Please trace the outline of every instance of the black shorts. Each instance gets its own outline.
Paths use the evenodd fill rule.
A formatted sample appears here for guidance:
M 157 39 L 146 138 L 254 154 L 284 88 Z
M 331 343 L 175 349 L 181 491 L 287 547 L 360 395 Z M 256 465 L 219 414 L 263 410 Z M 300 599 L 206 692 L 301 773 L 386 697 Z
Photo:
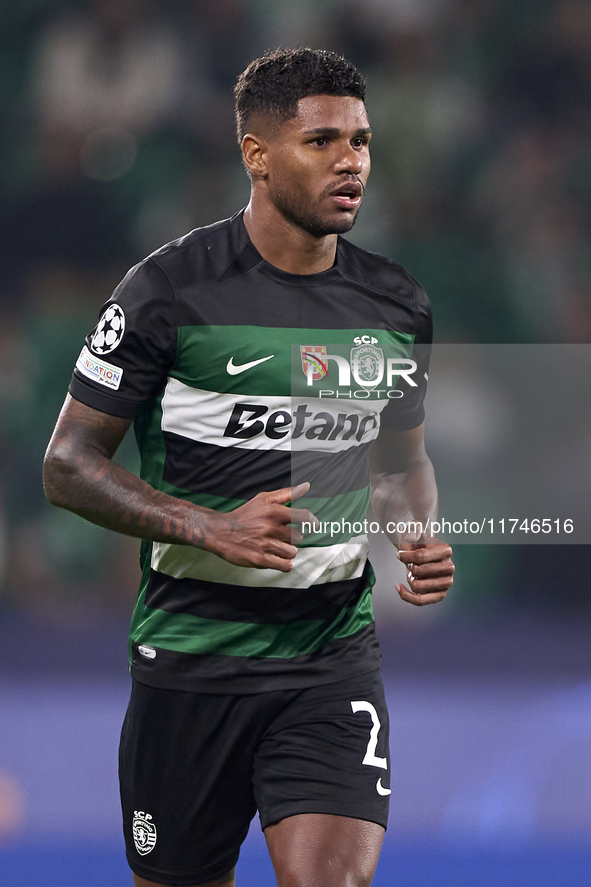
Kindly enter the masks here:
M 195 885 L 218 878 L 233 868 L 252 819 L 258 808 L 262 829 L 294 814 L 313 813 L 335 814 L 375 822 L 386 828 L 389 802 L 388 718 L 380 672 L 376 671 L 339 682 L 303 690 L 275 691 L 252 695 L 217 695 L 158 689 L 134 682 L 120 744 L 120 776 L 125 840 L 130 867 L 138 876 L 169 885 Z

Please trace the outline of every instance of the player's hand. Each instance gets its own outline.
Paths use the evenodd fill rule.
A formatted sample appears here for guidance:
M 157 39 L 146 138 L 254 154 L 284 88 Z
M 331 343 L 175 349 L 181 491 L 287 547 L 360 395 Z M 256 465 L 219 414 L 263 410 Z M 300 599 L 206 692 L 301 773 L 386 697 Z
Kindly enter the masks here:
M 428 539 L 422 538 L 417 541 L 409 541 L 401 540 L 398 557 L 407 567 L 407 586 L 401 583 L 396 584 L 396 589 L 403 600 L 417 606 L 439 602 L 444 599 L 453 582 L 455 567 L 451 558 L 452 552 L 451 546 L 434 537 Z
M 243 505 L 228 513 L 216 513 L 212 543 L 209 547 L 211 551 L 236 565 L 289 572 L 293 566 L 293 560 L 298 550 L 295 543 L 303 541 L 301 527 L 304 522 L 317 523 L 315 516 L 308 510 L 289 507 L 284 503 L 296 501 L 309 490 L 310 484 L 306 482 L 293 487 L 260 493 Z

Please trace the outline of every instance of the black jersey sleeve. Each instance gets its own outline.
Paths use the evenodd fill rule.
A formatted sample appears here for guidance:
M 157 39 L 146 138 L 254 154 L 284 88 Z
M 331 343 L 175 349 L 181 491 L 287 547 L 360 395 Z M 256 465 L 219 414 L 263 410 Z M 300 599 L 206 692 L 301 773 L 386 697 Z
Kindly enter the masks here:
M 175 295 L 167 275 L 155 261 L 149 258 L 131 269 L 102 308 L 97 325 L 87 337 L 75 367 L 69 389 L 70 394 L 77 400 L 97 410 L 123 418 L 133 418 L 140 404 L 159 393 L 165 384 L 168 372 L 176 360 L 177 329 Z
M 388 430 L 401 431 L 417 428 L 425 419 L 424 400 L 426 394 L 433 333 L 431 307 L 425 291 L 417 281 L 409 275 L 415 289 L 415 315 L 416 321 L 415 336 L 411 358 L 417 366 L 407 378 L 401 376 L 396 388 L 404 393 L 400 399 L 391 399 L 382 414 L 381 427 Z M 409 384 L 409 378 L 416 384 Z

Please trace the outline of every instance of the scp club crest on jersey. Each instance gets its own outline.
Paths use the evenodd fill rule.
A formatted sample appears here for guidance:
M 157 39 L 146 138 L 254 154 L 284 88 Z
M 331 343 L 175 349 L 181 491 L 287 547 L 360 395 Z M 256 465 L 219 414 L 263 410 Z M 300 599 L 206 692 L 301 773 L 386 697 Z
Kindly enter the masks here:
M 152 851 L 157 841 L 157 833 L 156 828 L 152 820 L 152 816 L 142 811 L 134 811 L 134 814 L 132 827 L 134 843 L 137 851 L 142 856 L 146 855 Z
M 354 378 L 357 383 L 365 388 L 371 388 L 378 384 L 382 380 L 384 372 L 384 355 L 382 349 L 369 344 L 370 345 L 362 345 L 351 349 L 351 355 L 350 359 L 351 369 Z
M 326 358 L 327 354 L 327 346 L 300 346 L 302 366 L 303 372 L 307 379 L 311 379 L 316 382 L 327 375 L 328 370 Z
M 102 355 L 106 354 L 114 350 L 120 343 L 123 337 L 125 329 L 125 315 L 121 307 L 116 304 L 109 306 L 101 318 L 91 338 L 90 345 L 91 349 L 95 354 Z

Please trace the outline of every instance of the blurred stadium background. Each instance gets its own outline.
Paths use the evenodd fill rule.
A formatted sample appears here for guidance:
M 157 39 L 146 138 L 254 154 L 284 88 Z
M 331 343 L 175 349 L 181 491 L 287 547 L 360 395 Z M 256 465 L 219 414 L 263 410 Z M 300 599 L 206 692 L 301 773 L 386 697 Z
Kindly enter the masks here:
M 6 887 L 129 885 L 120 834 L 116 779 L 116 746 L 127 693 L 125 635 L 137 581 L 137 545 L 52 508 L 42 499 L 40 463 L 84 336 L 94 325 L 99 307 L 129 266 L 166 241 L 237 211 L 247 200 L 248 183 L 234 142 L 231 90 L 234 79 L 251 58 L 276 45 L 309 45 L 341 50 L 368 75 L 374 166 L 366 205 L 352 239 L 405 265 L 430 292 L 439 343 L 589 343 L 591 335 L 591 6 L 587 0 L 168 0 L 0 0 L 0 414 L 0 884 Z M 393 597 L 396 564 L 378 544 L 376 602 L 393 723 L 393 815 L 375 885 L 474 887 L 587 886 L 591 861 L 591 701 L 589 561 L 588 546 L 458 546 L 458 583 L 445 605 L 416 612 Z M 274 883 L 255 827 L 240 863 L 242 887 Z M 137 460 L 131 440 L 121 456 L 133 468 Z

